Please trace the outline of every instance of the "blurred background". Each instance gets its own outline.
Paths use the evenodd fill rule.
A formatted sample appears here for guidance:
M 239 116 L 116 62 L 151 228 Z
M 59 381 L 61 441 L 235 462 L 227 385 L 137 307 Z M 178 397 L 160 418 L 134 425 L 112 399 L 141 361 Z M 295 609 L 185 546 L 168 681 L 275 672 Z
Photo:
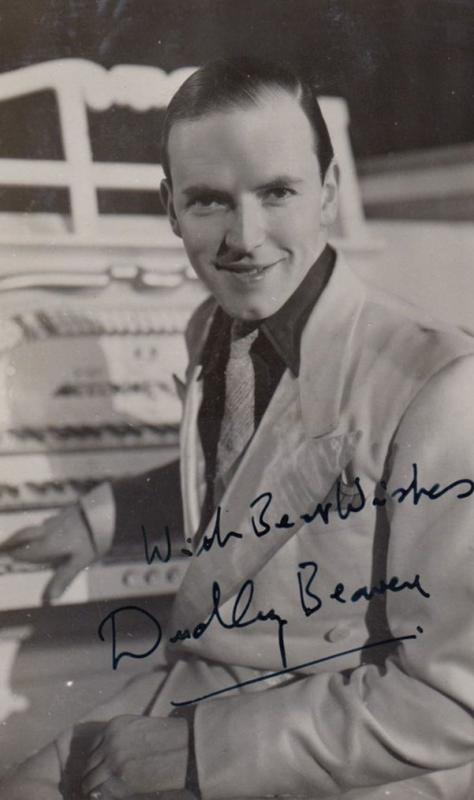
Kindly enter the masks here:
M 251 55 L 284 60 L 310 78 L 325 101 L 343 174 L 341 216 L 333 238 L 362 278 L 417 304 L 433 316 L 474 333 L 474 2 L 468 0 L 40 0 L 0 0 L 0 541 L 24 525 L 35 524 L 104 479 L 133 474 L 170 462 L 176 457 L 180 411 L 172 374 L 184 375 L 183 329 L 193 308 L 204 296 L 204 288 L 194 279 L 179 241 L 171 237 L 159 200 L 159 132 L 170 85 L 166 76 L 218 56 Z M 182 564 L 146 565 L 138 529 L 101 564 L 78 578 L 56 609 L 41 606 L 41 594 L 50 572 L 0 561 L 0 775 L 78 717 L 115 692 L 127 678 L 150 666 L 147 661 L 126 661 L 112 674 L 110 651 L 96 636 L 99 621 L 123 598 L 164 615 L 182 574 Z M 115 72 L 115 94 L 107 88 L 108 74 L 89 65 L 111 69 L 126 65 L 157 68 L 150 72 Z M 141 648 L 150 632 L 133 628 L 129 634 Z M 36 86 L 37 71 L 20 71 L 44 63 L 49 65 Z M 51 83 L 66 80 L 61 102 Z M 147 103 L 148 82 L 161 102 Z M 84 60 L 69 75 L 67 59 Z
M 259 54 L 263 58 L 283 59 L 314 79 L 321 94 L 344 97 L 350 109 L 352 146 L 361 176 L 404 168 L 408 170 L 442 160 L 472 163 L 474 135 L 473 95 L 474 37 L 474 3 L 468 0 L 249 0 L 98 0 L 2 0 L 0 7 L 0 72 L 57 58 L 85 58 L 109 68 L 118 64 L 154 65 L 168 72 L 225 55 Z M 0 146 L 4 155 L 35 152 L 41 158 L 57 157 L 60 148 L 49 96 L 23 105 L 29 124 L 20 124 L 18 103 L 3 111 L 0 121 Z M 368 216 L 400 217 L 409 213 L 411 218 L 472 220 L 473 191 L 443 198 L 440 191 L 421 197 L 373 198 L 367 190 L 366 204 Z M 127 148 L 135 148 L 135 155 L 156 160 L 156 144 L 127 134 L 127 112 L 111 111 L 108 119 L 93 119 L 93 139 L 98 157 L 122 158 Z M 114 197 L 102 198 L 105 207 L 114 205 Z M 415 151 L 420 155 L 416 160 L 402 157 Z

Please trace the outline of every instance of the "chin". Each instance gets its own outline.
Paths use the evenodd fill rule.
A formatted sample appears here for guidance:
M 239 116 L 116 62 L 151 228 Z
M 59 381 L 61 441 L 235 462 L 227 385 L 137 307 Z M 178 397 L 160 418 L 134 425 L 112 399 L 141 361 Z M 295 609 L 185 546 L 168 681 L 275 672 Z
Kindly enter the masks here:
M 272 312 L 268 311 L 264 308 L 256 308 L 254 307 L 250 308 L 234 307 L 236 306 L 226 309 L 227 314 L 233 318 L 248 322 L 252 322 L 264 319 L 268 316 L 270 316 Z
M 259 293 L 260 296 L 249 296 L 245 297 L 241 296 L 232 296 L 230 292 L 219 294 L 216 292 L 214 295 L 217 301 L 223 308 L 230 317 L 248 322 L 252 322 L 265 319 L 274 314 L 284 303 L 287 297 L 271 295 L 269 291 Z

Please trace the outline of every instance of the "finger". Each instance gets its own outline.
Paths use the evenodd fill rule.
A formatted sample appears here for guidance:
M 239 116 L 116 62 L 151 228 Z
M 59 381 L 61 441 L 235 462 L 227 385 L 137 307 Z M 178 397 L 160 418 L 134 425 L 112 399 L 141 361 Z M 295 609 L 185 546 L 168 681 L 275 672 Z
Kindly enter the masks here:
M 48 603 L 60 597 L 72 581 L 85 565 L 83 561 L 76 558 L 71 558 L 59 566 L 45 588 L 43 595 L 43 602 Z
M 96 798 L 99 800 L 129 800 L 132 796 L 130 791 L 121 780 L 111 775 L 105 780 L 89 788 L 89 778 L 83 782 L 81 787 L 83 794 L 91 798 Z
M 101 749 L 100 751 L 96 751 L 93 755 L 88 758 L 87 762 L 82 778 L 83 782 L 90 777 L 92 773 L 105 763 L 105 755 Z
M 104 724 L 101 731 L 93 737 L 89 750 L 89 757 L 99 748 L 101 747 L 105 740 L 104 732 L 105 724 Z
M 54 557 L 48 553 L 43 541 L 41 540 L 10 547 L 10 548 L 4 551 L 10 558 L 20 561 L 35 563 L 48 564 L 54 562 Z
M 58 545 L 51 537 L 51 531 L 43 526 L 36 526 L 23 529 L 17 532 L 0 546 L 0 554 L 4 553 L 17 560 L 27 561 L 35 563 L 51 563 L 60 557 L 68 556 L 69 552 L 64 543 L 59 550 Z
M 16 532 L 6 540 L 0 544 L 0 552 L 7 552 L 30 543 L 38 537 L 40 526 L 29 526 Z
M 81 784 L 83 793 L 86 795 L 92 791 L 101 789 L 104 784 L 112 777 L 111 773 L 104 760 L 100 765 L 89 772 L 83 779 Z M 108 787 L 104 787 L 105 790 Z
M 87 796 L 89 800 L 131 800 L 132 797 L 138 799 L 138 795 L 135 794 L 131 795 L 129 790 L 125 787 L 122 782 L 116 779 L 110 778 L 108 781 L 97 788 L 92 790 Z M 153 797 L 158 797 L 158 795 L 153 795 Z
M 102 786 L 100 789 L 94 790 L 87 796 L 89 800 L 115 800 L 113 796 L 105 789 Z
M 105 754 L 101 747 L 99 747 L 91 753 L 87 760 L 86 768 L 82 777 L 86 778 L 92 770 L 100 766 L 105 759 Z

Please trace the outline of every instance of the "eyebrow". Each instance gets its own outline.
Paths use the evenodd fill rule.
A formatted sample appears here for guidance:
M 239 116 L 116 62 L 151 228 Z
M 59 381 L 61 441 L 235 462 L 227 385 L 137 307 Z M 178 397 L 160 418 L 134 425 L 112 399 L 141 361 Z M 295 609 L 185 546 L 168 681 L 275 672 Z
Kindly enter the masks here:
M 186 187 L 182 190 L 182 194 L 187 197 L 193 197 L 201 195 L 212 194 L 213 196 L 224 197 L 224 198 L 229 196 L 229 193 L 223 190 L 218 189 L 210 185 L 206 184 L 197 184 Z
M 200 183 L 189 186 L 182 190 L 182 194 L 186 197 L 193 197 L 201 195 L 211 194 L 218 197 L 227 198 L 230 196 L 230 192 L 225 191 L 204 183 Z M 295 176 L 287 175 L 283 174 L 275 177 L 268 181 L 256 187 L 257 191 L 269 190 L 284 185 L 295 185 L 303 183 L 303 179 Z
M 303 183 L 303 179 L 295 176 L 287 175 L 283 174 L 271 179 L 271 180 L 257 187 L 257 191 L 267 190 L 279 187 L 283 184 L 284 185 L 295 185 Z

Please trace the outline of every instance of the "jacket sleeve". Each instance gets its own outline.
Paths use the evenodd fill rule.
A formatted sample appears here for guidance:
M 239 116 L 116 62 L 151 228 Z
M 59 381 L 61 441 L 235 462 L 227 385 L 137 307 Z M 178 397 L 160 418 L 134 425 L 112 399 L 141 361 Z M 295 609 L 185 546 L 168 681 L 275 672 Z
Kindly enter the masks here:
M 416 632 L 416 639 L 399 643 L 382 668 L 369 663 L 349 673 L 320 673 L 277 688 L 210 701 L 199 706 L 196 715 L 196 748 L 201 790 L 206 799 L 289 794 L 325 797 L 358 787 L 377 786 L 434 771 L 450 769 L 474 761 L 474 469 L 474 357 L 462 357 L 428 380 L 406 411 L 395 434 L 390 487 L 408 487 L 413 477 L 413 463 L 419 464 L 420 482 L 428 489 L 439 483 L 437 500 L 422 496 L 416 504 L 409 497 L 401 504 L 397 495 L 388 506 L 390 525 L 386 576 L 419 576 L 424 590 L 431 595 L 428 600 L 417 591 L 387 595 L 387 619 L 393 638 Z M 442 492 L 451 482 L 465 478 L 469 481 Z
M 115 524 L 113 546 L 115 550 L 123 548 L 127 551 L 135 542 L 139 547 L 143 547 L 142 525 L 146 530 L 149 538 L 159 545 L 165 543 L 165 528 L 168 527 L 172 542 L 184 546 L 182 503 L 180 485 L 179 461 L 175 460 L 145 473 L 115 481 L 111 484 L 115 508 Z
M 165 528 L 168 528 L 171 540 L 178 547 L 184 545 L 183 531 L 184 527 L 180 486 L 179 461 L 175 460 L 147 472 L 109 482 L 102 483 L 81 497 L 79 503 L 88 525 L 99 557 L 103 557 L 113 549 L 116 554 L 120 550 L 127 552 L 135 545 L 138 549 L 143 547 L 142 526 L 146 529 L 150 539 L 160 547 L 167 547 Z

